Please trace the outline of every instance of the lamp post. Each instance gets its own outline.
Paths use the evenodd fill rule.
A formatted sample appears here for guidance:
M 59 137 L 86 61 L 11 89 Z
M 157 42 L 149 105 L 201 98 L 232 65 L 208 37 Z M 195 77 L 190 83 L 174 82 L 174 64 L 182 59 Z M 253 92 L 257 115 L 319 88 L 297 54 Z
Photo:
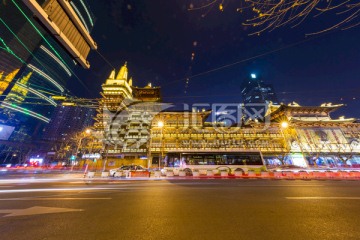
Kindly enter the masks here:
M 297 135 L 298 134 L 292 134 L 293 137 L 295 135 L 296 140 L 295 143 L 297 143 L 297 147 L 295 148 L 299 148 L 299 149 L 301 153 L 303 163 L 301 163 L 303 167 L 304 166 L 307 167 L 307 165 L 306 161 L 304 157 L 304 153 L 301 145 L 300 140 Z M 287 146 L 288 146 L 290 152 L 293 145 L 294 146 L 293 142 L 289 147 L 289 144 L 286 139 L 284 134 L 283 129 L 285 129 L 289 128 L 289 123 L 285 121 L 284 121 L 282 122 L 281 123 L 281 127 L 280 129 L 285 141 Z M 292 164 L 294 164 L 295 166 L 293 158 L 291 158 Z
M 160 142 L 160 155 L 161 153 L 160 157 L 161 155 L 159 162 L 159 169 L 160 171 L 161 163 L 161 162 L 163 158 L 163 132 L 164 122 L 160 121 L 159 121 L 157 125 L 159 125 L 157 126 L 161 129 Z
M 107 155 L 108 147 L 108 146 L 109 145 L 105 144 L 105 152 L 104 150 L 105 154 L 105 159 L 103 167 L 103 173 L 106 169 L 106 165 L 108 156 L 107 157 L 108 153 Z
M 285 157 L 286 151 L 290 151 L 288 143 L 283 130 L 287 129 L 289 126 L 288 122 L 286 121 L 282 121 L 280 124 L 280 129 L 282 136 L 284 140 L 284 143 L 285 151 L 283 155 L 282 165 L 283 164 L 285 164 Z

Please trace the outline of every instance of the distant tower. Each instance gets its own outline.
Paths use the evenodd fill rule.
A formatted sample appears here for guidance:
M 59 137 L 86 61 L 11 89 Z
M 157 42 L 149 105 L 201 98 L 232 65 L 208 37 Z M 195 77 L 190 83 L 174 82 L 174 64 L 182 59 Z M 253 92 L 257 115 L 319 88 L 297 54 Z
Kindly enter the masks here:
M 242 100 L 244 104 L 259 103 L 267 103 L 272 102 L 272 104 L 278 104 L 278 100 L 272 84 L 265 83 L 264 81 L 255 74 L 251 74 L 250 77 L 243 81 L 241 85 L 241 92 Z

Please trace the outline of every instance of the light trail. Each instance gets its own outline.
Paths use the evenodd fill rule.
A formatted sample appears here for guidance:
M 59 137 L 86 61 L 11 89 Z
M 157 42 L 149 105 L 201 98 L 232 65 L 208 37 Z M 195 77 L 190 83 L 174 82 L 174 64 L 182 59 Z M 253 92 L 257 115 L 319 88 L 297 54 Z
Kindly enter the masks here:
M 38 198 L 8 198 L 0 199 L 0 201 L 41 201 L 58 200 L 110 200 L 113 198 L 76 198 L 78 197 L 70 198 L 51 198 L 44 198 L 40 197 Z
M 0 190 L 0 194 L 13 193 L 25 193 L 44 192 L 58 192 L 77 191 L 89 191 L 106 190 L 110 190 L 127 189 L 125 188 L 118 188 L 100 187 L 88 188 L 82 187 L 78 187 L 76 188 L 46 188 L 28 189 L 18 189 L 4 190 Z
M 293 200 L 360 200 L 360 197 L 286 197 L 286 199 Z

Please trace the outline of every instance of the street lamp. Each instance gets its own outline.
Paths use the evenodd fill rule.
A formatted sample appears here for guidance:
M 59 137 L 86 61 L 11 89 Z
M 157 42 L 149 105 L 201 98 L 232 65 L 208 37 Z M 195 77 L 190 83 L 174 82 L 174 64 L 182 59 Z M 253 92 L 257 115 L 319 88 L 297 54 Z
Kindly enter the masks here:
M 285 151 L 290 151 L 290 148 L 284 133 L 283 130 L 287 129 L 289 126 L 288 122 L 286 121 L 282 121 L 280 124 L 280 131 L 284 140 L 284 146 L 286 150 Z M 283 154 L 282 160 L 282 164 L 285 164 L 285 152 Z
M 284 121 L 282 122 L 281 123 L 281 128 L 285 129 L 289 127 L 289 126 L 288 122 Z
M 159 121 L 157 124 L 158 126 L 161 130 L 161 140 L 160 138 L 161 150 L 160 148 L 161 156 L 159 162 L 159 171 L 160 169 L 161 162 L 163 158 L 163 134 L 164 121 L 163 123 L 163 121 Z
M 158 123 L 158 127 L 162 129 L 164 125 L 164 122 L 160 121 Z
M 289 128 L 289 123 L 286 121 L 284 121 L 280 123 L 281 127 L 280 129 L 283 136 L 285 142 L 290 152 L 291 152 L 292 149 L 297 148 L 300 150 L 301 154 L 301 160 L 296 160 L 296 161 L 291 157 L 292 164 L 294 165 L 305 166 L 306 168 L 307 164 L 306 161 L 304 157 L 304 153 L 298 135 L 290 132 L 291 139 L 292 137 L 296 137 L 294 138 L 297 139 L 289 144 L 283 131 L 284 128 L 284 130 L 288 128 Z M 292 156 L 292 154 L 290 155 Z

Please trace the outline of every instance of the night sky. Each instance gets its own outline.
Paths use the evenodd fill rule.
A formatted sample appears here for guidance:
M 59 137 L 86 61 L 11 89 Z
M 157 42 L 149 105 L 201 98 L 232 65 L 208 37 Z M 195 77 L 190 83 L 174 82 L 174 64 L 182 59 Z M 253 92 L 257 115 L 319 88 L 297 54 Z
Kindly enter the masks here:
M 214 8 L 203 17 L 204 11 L 188 11 L 191 1 L 177 0 L 168 1 L 162 0 L 141 1 L 137 0 L 94 0 L 88 1 L 97 19 L 92 35 L 98 45 L 98 50 L 118 71 L 125 61 L 128 61 L 129 75 L 133 77 L 133 84 L 141 87 L 150 82 L 155 86 L 161 86 L 164 101 L 179 103 L 185 102 L 192 103 L 216 102 L 237 103 L 241 101 L 239 84 L 253 72 L 269 83 L 273 84 L 280 101 L 286 103 L 295 101 L 302 105 L 319 105 L 325 102 L 348 104 L 344 109 L 337 112 L 334 116 L 342 115 L 360 118 L 360 110 L 358 106 L 360 99 L 360 26 L 345 31 L 337 30 L 308 37 L 304 34 L 321 30 L 338 21 L 337 16 L 309 19 L 297 27 L 286 26 L 270 32 L 265 32 L 258 36 L 248 36 L 254 29 L 242 26 L 246 16 L 235 11 L 238 1 L 231 1 L 222 12 Z M 89 89 L 84 90 L 76 79 L 72 80 L 68 87 L 78 97 L 98 98 L 101 87 L 113 68 L 94 51 L 89 56 L 91 70 L 78 70 L 78 75 Z M 188 85 L 185 78 L 189 78 Z

